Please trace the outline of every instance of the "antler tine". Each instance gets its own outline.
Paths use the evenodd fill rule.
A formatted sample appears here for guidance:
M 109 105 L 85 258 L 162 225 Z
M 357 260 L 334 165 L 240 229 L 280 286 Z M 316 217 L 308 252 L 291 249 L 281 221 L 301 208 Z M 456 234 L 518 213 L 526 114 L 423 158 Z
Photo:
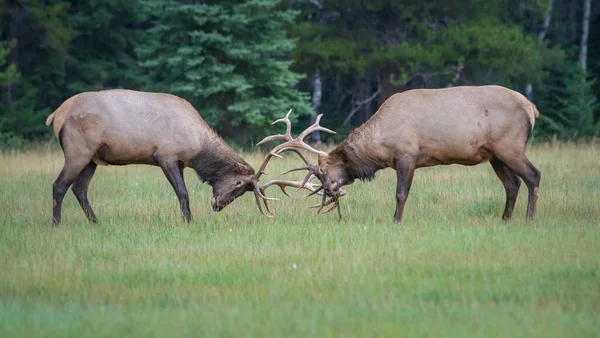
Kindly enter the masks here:
M 318 115 L 314 123 L 301 133 L 296 139 L 291 136 L 291 122 L 289 118 L 292 111 L 291 109 L 284 118 L 276 120 L 274 123 L 286 123 L 286 133 L 282 135 L 282 134 L 267 136 L 256 145 L 263 144 L 267 142 L 277 140 L 285 142 L 278 145 L 267 154 L 260 168 L 254 177 L 257 181 L 263 173 L 269 161 L 273 156 L 280 157 L 280 154 L 286 151 L 295 151 L 307 165 L 308 167 L 312 167 L 312 165 L 308 159 L 303 155 L 300 149 L 304 149 L 317 154 L 323 155 L 327 155 L 327 153 L 315 149 L 304 142 L 304 138 L 314 131 L 322 131 L 335 134 L 335 132 L 329 129 L 319 126 L 320 120 L 323 114 Z M 309 171 L 314 171 L 314 169 L 309 169 Z
M 312 183 L 308 182 L 303 185 L 301 181 L 276 180 L 272 180 L 259 187 L 263 191 L 269 187 L 273 185 L 277 185 L 282 191 L 286 196 L 291 197 L 284 188 L 289 187 L 295 187 L 299 189 L 305 189 L 311 191 L 311 194 L 318 193 L 322 188 L 316 189 Z
M 260 198 L 259 196 L 263 194 L 261 193 L 260 192 L 258 186 L 255 186 L 254 193 L 256 204 L 259 211 L 264 215 L 268 217 L 272 218 L 273 216 L 264 212 L 260 203 Z M 264 199 L 267 210 L 269 210 L 265 200 Z
M 282 123 L 280 122 L 286 123 L 286 135 L 289 135 L 291 139 L 291 122 L 289 119 L 290 114 L 292 113 L 292 109 L 290 109 L 284 118 L 280 119 L 277 120 L 272 123 L 272 125 L 278 123 Z
M 339 206 L 339 199 L 336 198 L 332 198 L 334 205 L 330 207 L 330 208 L 325 211 L 324 210 L 324 214 L 328 213 L 332 211 L 337 207 Z M 332 203 L 327 203 L 330 204 Z
M 328 201 L 325 201 L 325 195 L 324 194 L 320 204 L 317 204 L 310 207 L 311 208 L 320 208 L 315 216 L 320 214 L 324 207 L 329 205 L 333 203 L 333 206 L 332 206 L 324 212 L 324 214 L 328 213 L 332 211 L 337 208 L 339 219 L 340 222 L 342 219 L 342 217 L 339 199 L 345 195 L 346 191 L 342 188 L 339 195 L 331 197 Z
M 325 202 L 326 202 L 327 195 L 325 194 L 323 194 L 322 199 L 319 210 L 318 210 L 316 215 L 319 215 L 326 204 Z M 330 202 L 326 203 L 329 204 L 330 204 Z
M 262 202 L 264 203 L 265 209 L 266 209 L 268 213 L 272 215 L 272 211 L 271 213 L 268 203 L 266 199 L 263 199 Z M 265 192 L 265 190 L 263 188 L 259 187 L 259 189 L 258 189 L 262 195 L 266 195 Z
M 335 201 L 334 205 L 324 212 L 325 214 L 330 212 L 337 208 L 339 219 L 340 222 L 342 220 L 342 216 L 340 207 L 339 198 L 336 198 Z
M 312 208 L 321 208 L 321 209 L 325 206 L 327 206 L 334 202 L 335 200 L 334 198 L 330 198 L 330 199 L 322 204 L 316 204 L 309 207 Z
M 321 186 L 309 194 L 304 197 L 309 197 L 315 195 L 315 194 L 319 194 L 320 191 L 323 190 L 324 187 L 321 184 Z M 321 196 L 324 193 L 320 193 Z
M 291 108 L 290 110 L 286 115 L 285 117 L 277 120 L 272 123 L 272 125 L 278 123 L 285 123 L 286 125 L 286 132 L 285 134 L 281 134 L 269 136 L 266 137 L 262 140 L 256 144 L 257 146 L 268 142 L 277 140 L 282 141 L 289 141 L 293 140 L 292 136 L 291 135 L 291 122 L 289 119 L 289 115 L 291 114 L 292 110 Z
M 280 150 L 279 150 L 278 154 L 274 154 L 276 156 L 282 157 L 279 154 L 284 152 L 287 151 L 292 151 L 299 155 L 302 160 L 308 165 L 311 165 L 311 163 L 306 157 L 299 149 L 291 147 L 287 147 Z
M 279 146 L 275 148 L 272 152 L 278 154 L 284 151 L 288 150 L 293 147 L 297 147 L 302 148 L 311 152 L 322 155 L 327 155 L 327 153 L 322 151 L 317 150 L 312 147 L 304 142 L 304 138 L 308 136 L 311 133 L 317 131 L 322 131 L 334 134 L 336 134 L 336 132 L 324 127 L 320 126 L 320 120 L 324 114 L 319 114 L 316 119 L 314 123 L 302 132 L 296 138 L 285 143 L 286 147 Z
M 266 156 L 261 166 L 255 175 L 255 179 L 259 179 L 261 175 L 265 174 L 265 169 L 269 161 L 273 156 L 278 157 L 283 157 L 278 153 L 288 150 L 292 150 L 292 148 L 288 149 L 282 150 L 288 144 L 293 141 L 293 137 L 291 135 L 291 122 L 289 118 L 290 114 L 292 113 L 292 109 L 290 109 L 284 118 L 278 119 L 271 124 L 282 123 L 286 123 L 286 133 L 284 134 L 273 135 L 265 137 L 264 139 L 257 143 L 257 146 L 271 141 L 283 141 L 285 142 L 276 147 L 271 151 Z M 298 150 L 294 149 L 301 157 L 306 163 L 309 160 Z
M 285 171 L 280 174 L 283 175 L 287 174 L 291 172 L 305 170 L 311 170 L 312 166 L 305 166 L 303 167 L 293 168 Z
M 334 134 L 336 134 L 336 132 L 324 127 L 320 126 L 320 121 L 323 115 L 324 114 L 319 114 L 316 119 L 314 123 L 301 133 L 297 138 L 297 139 L 302 140 L 311 133 L 315 131 L 322 131 Z

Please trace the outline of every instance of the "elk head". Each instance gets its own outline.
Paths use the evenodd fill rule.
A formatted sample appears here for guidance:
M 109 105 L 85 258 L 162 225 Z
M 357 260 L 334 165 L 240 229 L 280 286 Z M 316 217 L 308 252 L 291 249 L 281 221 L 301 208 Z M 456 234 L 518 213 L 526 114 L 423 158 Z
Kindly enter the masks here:
M 259 184 L 260 177 L 265 174 L 265 169 L 272 156 L 281 157 L 279 154 L 285 151 L 294 151 L 308 163 L 308 161 L 300 151 L 292 146 L 289 141 L 293 141 L 290 135 L 291 127 L 289 119 L 290 110 L 284 119 L 277 120 L 274 123 L 287 121 L 288 127 L 286 135 L 275 135 L 267 137 L 257 144 L 258 145 L 269 141 L 278 140 L 284 140 L 286 142 L 276 147 L 266 155 L 258 171 L 254 173 L 253 169 L 247 164 L 241 168 L 242 165 L 236 170 L 237 174 L 228 176 L 220 180 L 219 184 L 213 185 L 213 197 L 211 201 L 211 205 L 214 211 L 220 211 L 226 206 L 238 197 L 249 191 L 253 191 L 257 207 L 262 214 L 272 218 L 267 200 L 279 200 L 276 198 L 270 198 L 266 196 L 265 191 L 268 187 L 275 185 L 279 187 L 286 196 L 290 197 L 284 188 L 288 187 L 292 187 L 309 190 L 311 195 L 319 193 L 320 189 L 315 188 L 308 177 L 303 181 L 272 180 L 263 185 Z M 262 209 L 261 200 L 262 200 L 267 213 Z M 328 131 L 324 128 L 321 129 Z
M 213 196 L 210 202 L 211 206 L 214 211 L 219 212 L 233 201 L 247 192 L 254 191 L 258 181 L 254 179 L 255 175 L 254 171 L 250 166 L 245 163 L 235 163 L 236 168 L 213 182 L 210 182 L 213 188 Z M 260 197 L 268 198 L 264 195 Z M 228 172 L 222 169 L 221 170 Z
M 317 215 L 321 212 L 325 206 L 333 204 L 325 213 L 329 212 L 336 208 L 341 220 L 341 213 L 339 205 L 339 198 L 345 195 L 346 191 L 341 187 L 349 182 L 343 166 L 336 165 L 338 162 L 335 157 L 330 157 L 327 153 L 315 149 L 304 142 L 304 138 L 314 131 L 322 131 L 335 134 L 335 132 L 319 125 L 322 114 L 318 115 L 314 124 L 310 126 L 301 133 L 295 139 L 291 135 L 291 122 L 288 117 L 292 113 L 291 109 L 284 118 L 275 121 L 271 124 L 280 123 L 286 123 L 286 134 L 282 134 L 269 136 L 260 141 L 257 145 L 276 140 L 284 142 L 273 149 L 267 156 L 272 157 L 272 156 L 281 157 L 280 154 L 286 151 L 292 151 L 299 155 L 306 165 L 302 167 L 292 169 L 285 171 L 282 175 L 295 171 L 303 170 L 307 170 L 308 172 L 303 181 L 299 182 L 280 180 L 272 184 L 278 184 L 283 191 L 283 186 L 293 186 L 298 188 L 298 190 L 304 188 L 312 192 L 305 197 L 317 194 L 322 195 L 321 203 L 311 207 L 314 208 L 319 208 Z M 313 165 L 302 152 L 303 149 L 319 155 L 318 161 L 318 165 Z M 315 187 L 310 181 L 316 177 L 321 183 L 321 186 Z M 327 197 L 331 197 L 327 202 Z
M 301 189 L 303 188 L 312 191 L 316 190 L 310 183 L 302 186 L 297 182 L 271 181 L 263 185 L 259 184 L 260 177 L 265 174 L 264 170 L 272 156 L 270 152 L 265 158 L 260 168 L 256 173 L 251 166 L 242 159 L 236 156 L 233 161 L 228 162 L 218 161 L 210 162 L 210 159 L 204 158 L 202 165 L 197 171 L 202 180 L 207 182 L 213 187 L 213 196 L 210 202 L 212 209 L 217 212 L 222 210 L 237 198 L 248 192 L 253 192 L 255 197 L 257 207 L 262 214 L 272 218 L 267 201 L 270 200 L 279 200 L 276 198 L 270 198 L 266 196 L 265 191 L 270 186 L 277 185 L 287 195 L 285 188 L 288 186 L 293 186 Z M 266 214 L 260 202 L 262 199 L 267 212 Z

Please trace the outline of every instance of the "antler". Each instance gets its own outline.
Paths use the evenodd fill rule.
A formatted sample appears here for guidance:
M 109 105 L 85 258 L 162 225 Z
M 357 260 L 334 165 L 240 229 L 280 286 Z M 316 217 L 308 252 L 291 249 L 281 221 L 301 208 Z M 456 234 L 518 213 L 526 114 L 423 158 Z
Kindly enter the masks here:
M 277 146 L 267 154 L 260 168 L 254 178 L 259 179 L 262 174 L 265 174 L 264 168 L 265 169 L 270 159 L 274 156 L 281 157 L 280 154 L 286 151 L 292 151 L 298 154 L 307 166 L 312 166 L 311 162 L 307 159 L 301 151 L 301 149 L 304 149 L 314 153 L 325 155 L 327 153 L 315 149 L 304 142 L 304 138 L 314 131 L 322 131 L 335 134 L 335 132 L 319 125 L 322 114 L 319 114 L 314 124 L 310 126 L 294 139 L 291 135 L 291 122 L 289 117 L 292 112 L 291 108 L 284 118 L 278 119 L 271 124 L 282 123 L 286 123 L 286 130 L 285 134 L 281 134 L 268 136 L 256 144 L 257 146 L 271 141 L 283 141 L 285 142 Z
M 255 195 L 257 204 L 260 211 L 264 214 L 261 207 L 259 197 L 263 199 L 266 210 L 270 213 L 267 200 L 274 200 L 271 198 L 267 198 L 264 193 L 266 188 L 273 185 L 279 186 L 282 191 L 286 196 L 290 197 L 284 189 L 289 186 L 297 187 L 297 190 L 306 189 L 312 192 L 305 197 L 311 196 L 316 194 L 323 195 L 323 201 L 320 206 L 322 210 L 326 196 L 320 192 L 323 188 L 322 185 L 316 188 L 309 181 L 316 176 L 318 168 L 311 163 L 302 152 L 302 149 L 321 155 L 327 155 L 327 153 L 318 150 L 305 143 L 303 139 L 313 132 L 320 131 L 336 134 L 336 132 L 319 125 L 322 115 L 318 115 L 314 123 L 302 132 L 295 139 L 291 135 L 291 122 L 289 117 L 293 110 L 290 110 L 284 117 L 273 122 L 272 124 L 281 123 L 286 123 L 286 133 L 268 136 L 256 144 L 257 146 L 271 141 L 284 141 L 269 152 L 265 157 L 261 166 L 255 175 L 253 179 L 255 183 Z M 261 176 L 266 173 L 264 171 L 268 163 L 273 156 L 282 158 L 280 154 L 286 151 L 292 151 L 298 154 L 303 161 L 305 162 L 306 166 L 285 171 L 283 174 L 300 170 L 309 170 L 303 181 L 273 180 L 261 186 L 256 183 Z M 335 201 L 339 213 L 339 204 L 336 197 Z M 331 204 L 331 201 L 326 204 Z
M 295 187 L 299 189 L 297 190 L 304 189 L 311 191 L 306 197 L 316 194 L 322 195 L 321 190 L 323 189 L 322 186 L 316 188 L 314 184 L 310 182 L 305 183 L 301 181 L 274 180 L 272 180 L 259 187 L 259 191 L 263 194 L 267 188 L 273 185 L 277 185 L 285 195 L 291 198 L 291 196 L 286 192 L 285 187 Z M 271 214 L 267 201 L 267 199 L 263 199 L 263 202 L 267 211 Z M 257 201 L 258 204 L 258 198 Z
M 337 207 L 339 219 L 340 221 L 342 218 L 339 201 L 339 197 L 340 198 L 346 194 L 346 190 L 342 188 L 341 190 L 340 188 L 340 194 L 336 196 L 332 196 L 327 202 L 326 200 L 326 196 L 323 196 L 321 203 L 312 206 L 309 208 L 319 208 L 316 215 L 319 215 L 324 207 L 333 203 L 335 204 L 324 212 L 324 213 L 328 213 L 332 211 Z

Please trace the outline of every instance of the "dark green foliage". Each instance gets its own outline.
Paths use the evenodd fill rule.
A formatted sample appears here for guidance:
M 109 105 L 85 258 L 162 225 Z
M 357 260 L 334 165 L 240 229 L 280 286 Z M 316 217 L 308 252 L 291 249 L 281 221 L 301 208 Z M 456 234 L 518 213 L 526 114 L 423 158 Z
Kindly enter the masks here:
M 9 52 L 12 47 L 11 44 L 5 43 L 0 43 L 0 86 L 4 87 L 15 82 L 19 80 L 19 74 L 17 73 L 15 65 L 13 64 L 8 65 L 6 61 Z
M 68 72 L 65 76 L 69 95 L 84 91 L 114 88 L 140 89 L 145 78 L 141 77 L 135 53 L 135 47 L 144 44 L 143 36 L 144 20 L 141 2 L 137 0 L 90 0 L 77 2 L 72 5 L 69 21 L 76 34 L 69 49 Z
M 542 121 L 540 127 L 542 134 L 551 135 L 555 135 L 562 139 L 573 139 L 600 136 L 600 122 L 594 116 L 600 107 L 600 105 L 594 93 L 594 89 L 595 81 L 575 65 L 569 65 L 556 78 L 557 86 L 550 87 L 550 92 L 555 98 L 548 107 L 548 114 L 539 116 Z
M 176 0 L 11 0 L 0 3 L 0 92 L 0 146 L 21 144 L 26 140 L 51 138 L 52 130 L 44 125 L 45 118 L 67 98 L 79 92 L 115 88 L 168 92 L 187 98 L 222 135 L 243 144 L 254 143 L 268 133 L 282 130 L 270 127 L 270 122 L 294 108 L 295 128 L 303 128 L 309 123 L 311 112 L 309 100 L 315 74 L 320 74 L 322 93 L 319 111 L 325 115 L 321 122 L 339 132 L 334 136 L 324 135 L 326 140 L 340 141 L 355 127 L 369 118 L 388 97 L 396 92 L 423 87 L 435 88 L 460 85 L 501 84 L 524 93 L 527 82 L 533 85 L 532 99 L 542 114 L 534 130 L 535 139 L 546 139 L 555 135 L 563 139 L 597 136 L 600 117 L 599 97 L 600 53 L 600 7 L 592 6 L 588 47 L 587 75 L 576 68 L 582 30 L 582 0 L 554 0 L 549 29 L 541 42 L 538 36 L 548 9 L 549 0 L 527 0 L 403 1 L 381 0 L 350 1 L 340 0 L 228 0 L 224 1 Z
M 301 2 L 299 6 L 305 14 L 304 20 L 296 25 L 295 32 L 301 41 L 294 54 L 298 62 L 297 67 L 307 72 L 317 67 L 329 78 L 341 79 L 341 85 L 346 89 L 341 94 L 352 98 L 332 104 L 343 105 L 342 111 L 346 113 L 354 108 L 352 101 L 361 102 L 376 92 L 378 86 L 383 87 L 376 104 L 370 104 L 367 115 L 358 118 L 356 122 L 363 122 L 393 93 L 417 87 L 435 88 L 456 85 L 500 84 L 519 90 L 528 81 L 540 84 L 545 75 L 545 69 L 561 61 L 564 53 L 558 48 L 550 48 L 545 44 L 538 43 L 535 35 L 523 30 L 518 23 L 524 19 L 517 1 L 493 0 L 471 0 L 459 2 L 433 1 L 414 3 L 381 0 L 363 2 L 323 1 L 323 8 L 318 8 L 311 2 Z M 339 96 L 334 87 L 326 87 L 323 97 Z M 539 8 L 539 4 L 530 4 L 534 8 Z
M 233 136 L 234 129 L 242 131 L 248 126 L 263 128 L 292 108 L 296 111 L 295 116 L 311 113 L 307 95 L 294 88 L 301 76 L 289 70 L 291 62 L 287 56 L 295 44 L 287 36 L 283 26 L 291 23 L 297 13 L 289 10 L 281 10 L 276 7 L 278 1 L 268 0 L 253 0 L 240 3 L 230 1 L 213 4 L 196 3 L 183 5 L 173 1 L 148 1 L 146 11 L 151 13 L 153 25 L 148 31 L 149 43 L 139 49 L 141 64 L 152 79 L 149 89 L 177 94 L 191 101 L 207 121 L 227 137 Z

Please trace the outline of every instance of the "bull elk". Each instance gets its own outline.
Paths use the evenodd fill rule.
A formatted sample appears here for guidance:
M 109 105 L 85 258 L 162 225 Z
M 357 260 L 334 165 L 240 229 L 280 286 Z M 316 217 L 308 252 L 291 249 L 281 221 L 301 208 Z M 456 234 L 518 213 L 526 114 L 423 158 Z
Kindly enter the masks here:
M 520 185 L 519 177 L 525 181 L 529 192 L 526 216 L 530 219 L 534 217 L 541 174 L 525 156 L 526 145 L 539 112 L 534 105 L 521 94 L 500 86 L 463 86 L 454 88 L 412 90 L 392 95 L 368 121 L 351 133 L 345 141 L 328 153 L 317 151 L 304 144 L 301 139 L 309 134 L 303 133 L 290 146 L 297 150 L 304 149 L 318 153 L 318 165 L 313 165 L 303 156 L 306 166 L 286 171 L 309 170 L 305 181 L 314 176 L 319 179 L 325 192 L 320 207 L 333 203 L 332 209 L 337 206 L 339 213 L 339 199 L 343 186 L 353 183 L 355 179 L 371 181 L 378 170 L 389 167 L 396 169 L 397 175 L 395 222 L 401 222 L 405 203 L 409 193 L 415 169 L 425 167 L 454 164 L 475 165 L 489 161 L 506 190 L 506 201 L 503 217 L 504 221 L 511 218 Z M 326 196 L 331 196 L 330 200 L 326 202 Z
M 141 92 L 126 90 L 104 90 L 106 91 L 80 93 L 68 99 L 46 119 L 46 125 L 53 124 L 53 128 L 64 154 L 64 166 L 53 185 L 53 223 L 57 225 L 61 222 L 61 206 L 63 198 L 70 186 L 89 221 L 96 223 L 97 219 L 87 198 L 88 186 L 98 165 L 116 165 L 143 164 L 160 166 L 178 196 L 182 215 L 187 222 L 191 221 L 188 192 L 183 179 L 183 169 L 189 167 L 195 170 L 200 180 L 212 186 L 213 196 L 210 203 L 214 211 L 220 211 L 238 197 L 253 190 L 259 211 L 265 215 L 260 203 L 261 198 L 270 214 L 266 200 L 272 199 L 265 196 L 264 191 L 268 186 L 277 185 L 283 190 L 287 186 L 300 187 L 298 183 L 273 181 L 262 186 L 258 184 L 271 155 L 267 155 L 261 167 L 256 173 L 250 165 L 233 151 L 200 116 L 188 101 L 171 94 Z M 302 186 L 312 191 L 311 186 Z

